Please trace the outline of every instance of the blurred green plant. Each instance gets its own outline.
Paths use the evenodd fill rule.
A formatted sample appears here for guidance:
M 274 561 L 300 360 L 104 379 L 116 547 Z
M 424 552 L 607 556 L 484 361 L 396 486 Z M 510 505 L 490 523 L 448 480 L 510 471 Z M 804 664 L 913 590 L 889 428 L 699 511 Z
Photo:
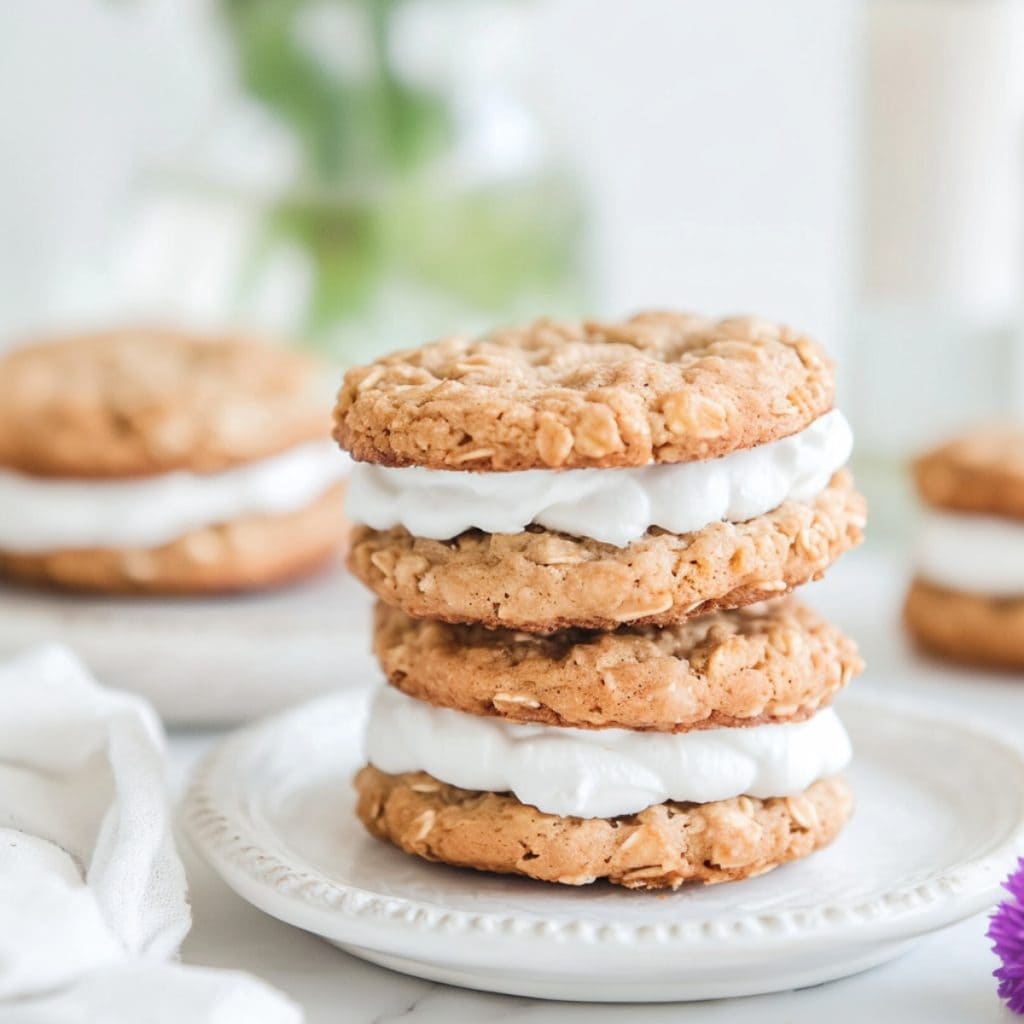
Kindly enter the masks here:
M 356 7 L 367 21 L 371 71 L 368 75 L 344 76 L 333 73 L 311 50 L 300 29 L 301 19 L 326 0 L 222 0 L 222 9 L 235 47 L 242 82 L 247 91 L 274 112 L 292 129 L 302 145 L 306 169 L 317 186 L 350 181 L 354 177 L 412 170 L 440 154 L 450 141 L 452 125 L 445 97 L 422 87 L 407 85 L 397 73 L 389 54 L 393 19 L 403 0 L 341 0 L 340 6 Z
M 396 282 L 407 301 L 427 290 L 438 294 L 448 317 L 453 304 L 465 310 L 466 321 L 522 313 L 524 304 L 562 313 L 581 302 L 583 274 L 580 255 L 583 221 L 581 202 L 571 177 L 552 161 L 523 172 L 478 179 L 437 170 L 457 143 L 456 99 L 439 82 L 435 88 L 405 78 L 393 59 L 395 20 L 407 0 L 219 0 L 244 89 L 286 126 L 298 143 L 303 165 L 294 189 L 274 201 L 267 210 L 264 237 L 254 256 L 253 276 L 258 276 L 260 261 L 282 244 L 303 251 L 313 273 L 305 329 L 311 340 L 345 358 L 366 347 L 367 319 L 385 287 Z M 331 67 L 308 42 L 309 15 L 335 7 L 355 17 L 363 50 L 356 69 Z

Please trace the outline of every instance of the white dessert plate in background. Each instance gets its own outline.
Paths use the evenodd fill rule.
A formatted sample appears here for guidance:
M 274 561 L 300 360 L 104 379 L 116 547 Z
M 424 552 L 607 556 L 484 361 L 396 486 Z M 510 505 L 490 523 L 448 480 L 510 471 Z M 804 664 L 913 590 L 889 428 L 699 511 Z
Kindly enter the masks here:
M 356 956 L 416 976 L 471 988 L 554 999 L 645 1002 L 739 996 L 801 987 L 849 975 L 896 957 L 917 938 L 989 907 L 1024 844 L 1024 756 L 1016 745 L 958 719 L 910 709 L 906 704 L 848 695 L 839 706 L 857 751 L 851 774 L 858 802 L 854 818 L 832 848 L 748 881 L 657 894 L 627 891 L 602 883 L 577 889 L 429 864 L 370 838 L 355 817 L 351 776 L 358 767 L 367 690 L 360 688 L 320 700 L 234 734 L 222 743 L 196 773 L 182 808 L 184 826 L 197 847 L 234 890 L 266 913 L 326 938 Z
M 0 655 L 10 655 L 38 643 L 61 642 L 71 646 L 105 685 L 137 693 L 150 700 L 169 725 L 222 725 L 260 717 L 335 690 L 357 670 L 373 671 L 369 645 L 372 598 L 339 564 L 317 575 L 274 590 L 203 597 L 153 598 L 144 596 L 109 597 L 0 585 Z

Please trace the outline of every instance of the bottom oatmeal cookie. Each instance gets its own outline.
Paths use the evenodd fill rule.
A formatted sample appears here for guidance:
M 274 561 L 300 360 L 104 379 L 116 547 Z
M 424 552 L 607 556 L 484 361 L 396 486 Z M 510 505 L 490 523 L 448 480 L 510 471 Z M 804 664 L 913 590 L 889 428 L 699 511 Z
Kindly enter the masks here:
M 904 618 L 909 631 L 923 648 L 935 654 L 957 661 L 1007 668 L 1024 668 L 1024 596 L 1009 598 L 966 593 L 939 587 L 919 578 L 914 580 L 905 603 Z
M 101 593 L 194 594 L 228 592 L 281 584 L 301 577 L 326 564 L 338 551 L 344 537 L 343 485 L 336 485 L 307 507 L 283 515 L 249 517 L 195 530 L 160 547 L 75 549 L 29 554 L 0 551 L 0 576 L 26 583 Z
M 849 785 L 839 776 L 817 781 L 800 795 L 760 800 L 744 796 L 705 804 L 665 802 L 631 815 L 614 818 L 570 818 L 544 813 L 508 794 L 466 791 L 440 782 L 425 773 L 386 774 L 369 764 L 356 775 L 357 815 L 371 834 L 423 859 L 485 871 L 522 875 L 544 881 L 581 886 L 601 879 L 633 889 L 675 889 L 689 880 L 709 884 L 751 877 L 807 855 L 833 841 L 851 814 L 853 800 Z

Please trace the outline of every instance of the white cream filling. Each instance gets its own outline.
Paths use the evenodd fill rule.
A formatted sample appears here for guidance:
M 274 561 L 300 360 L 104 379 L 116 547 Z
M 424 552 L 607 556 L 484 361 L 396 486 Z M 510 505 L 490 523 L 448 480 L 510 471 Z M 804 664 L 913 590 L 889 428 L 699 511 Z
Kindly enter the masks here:
M 847 420 L 835 409 L 793 436 L 712 460 L 619 469 L 536 470 L 486 473 L 386 467 L 357 462 L 353 467 L 346 507 L 348 518 L 380 530 L 401 526 L 415 536 L 446 540 L 474 527 L 489 533 L 519 533 L 531 524 L 622 547 L 643 536 L 652 525 L 680 535 L 719 521 L 742 522 L 767 513 L 788 500 L 807 501 L 823 491 L 834 473 L 847 462 L 852 448 L 852 434 Z
M 470 790 L 513 793 L 520 801 L 552 814 L 590 818 L 634 813 L 665 800 L 707 802 L 740 796 L 769 797 L 799 794 L 816 780 L 842 771 L 852 757 L 849 739 L 835 711 L 826 708 L 805 722 L 695 731 L 675 734 L 609 729 L 593 730 L 522 724 L 437 707 L 411 698 L 388 686 L 376 696 L 370 715 L 366 752 L 368 761 L 386 773 L 424 771 L 443 782 Z
M 926 508 L 921 517 L 914 543 L 914 554 L 917 573 L 925 580 L 948 589 L 997 597 L 1024 597 L 1024 523 L 1008 519 L 977 515 L 948 513 Z
M 154 547 L 176 539 L 193 530 L 251 515 L 282 515 L 308 505 L 348 473 L 351 461 L 327 440 L 299 445 L 279 454 L 216 473 L 198 474 L 182 471 L 131 479 L 78 479 L 38 477 L 0 468 L 0 549 L 22 553 L 96 547 Z

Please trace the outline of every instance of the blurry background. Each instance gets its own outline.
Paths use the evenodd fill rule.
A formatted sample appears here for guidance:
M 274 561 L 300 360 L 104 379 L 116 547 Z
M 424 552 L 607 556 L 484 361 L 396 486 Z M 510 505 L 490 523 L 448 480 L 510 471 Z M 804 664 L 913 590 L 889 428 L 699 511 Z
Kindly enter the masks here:
M 453 330 L 478 328 L 544 313 L 622 313 L 649 305 L 723 313 L 757 311 L 818 335 L 841 361 L 844 405 L 854 422 L 877 533 L 900 529 L 905 505 L 898 469 L 911 450 L 971 420 L 1017 410 L 1024 392 L 1022 225 L 1024 74 L 1019 0 L 718 0 L 248 0 L 37 0 L 0 8 L 0 346 L 51 331 L 127 321 L 166 322 L 211 328 L 238 324 L 288 336 L 343 363 Z

